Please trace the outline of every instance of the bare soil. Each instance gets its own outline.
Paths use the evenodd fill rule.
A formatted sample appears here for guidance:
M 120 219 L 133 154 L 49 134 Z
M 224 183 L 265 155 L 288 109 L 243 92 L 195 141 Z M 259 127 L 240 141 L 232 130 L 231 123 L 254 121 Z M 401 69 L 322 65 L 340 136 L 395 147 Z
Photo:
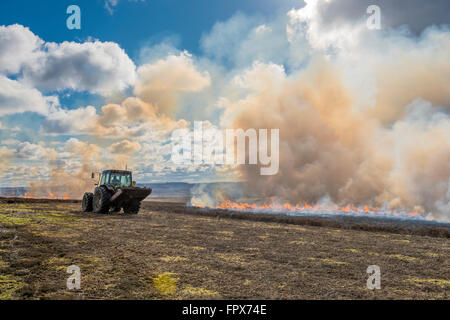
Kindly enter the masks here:
M 450 245 L 448 225 L 428 224 L 360 219 L 297 218 L 278 216 L 264 216 L 188 208 L 176 203 L 146 202 L 139 215 L 108 214 L 110 215 L 82 214 L 79 201 L 64 201 L 0 199 L 0 299 L 449 299 L 450 271 L 449 255 Z M 81 268 L 81 289 L 73 291 L 66 289 L 67 267 L 75 264 Z M 370 264 L 381 267 L 381 290 L 369 290 L 365 284 L 369 275 L 365 272 Z

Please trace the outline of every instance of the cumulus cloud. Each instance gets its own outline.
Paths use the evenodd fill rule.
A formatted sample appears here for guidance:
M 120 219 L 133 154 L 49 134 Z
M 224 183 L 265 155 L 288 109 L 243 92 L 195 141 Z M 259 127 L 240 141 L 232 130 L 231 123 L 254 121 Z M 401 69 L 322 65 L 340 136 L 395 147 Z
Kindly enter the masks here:
M 202 48 L 206 54 L 215 59 L 224 62 L 229 62 L 235 54 L 237 48 L 239 48 L 242 42 L 243 35 L 247 35 L 249 33 L 261 23 L 261 19 L 253 17 L 249 17 L 241 13 L 238 13 L 226 21 L 218 22 L 213 26 L 211 31 L 203 36 L 200 43 Z
M 71 42 L 56 43 L 43 41 L 27 28 L 17 24 L 9 26 L 0 26 L 0 73 L 7 75 L 15 75 L 22 82 L 30 87 L 49 92 L 66 90 L 83 91 L 104 95 L 110 95 L 125 89 L 135 82 L 135 66 L 133 62 L 119 45 L 113 42 L 88 41 L 83 43 Z
M 306 0 L 306 6 L 300 9 L 293 9 L 288 12 L 289 22 L 286 27 L 286 31 L 290 42 L 293 43 L 297 40 L 307 39 L 310 46 L 314 49 L 322 49 L 320 50 L 351 48 L 357 44 L 362 34 L 366 33 L 367 29 L 366 25 L 362 23 L 357 23 L 353 20 L 343 20 L 336 24 L 329 24 L 324 18 L 322 12 L 322 6 L 328 3 L 327 1 L 315 0 Z
M 58 91 L 68 89 L 76 91 L 86 91 L 106 95 L 111 95 L 117 91 L 121 91 L 125 89 L 135 81 L 135 65 L 125 52 L 116 43 L 110 42 L 105 42 L 96 41 L 92 42 L 79 43 L 71 42 L 64 42 L 60 44 L 54 43 L 46 43 L 44 53 L 36 59 L 33 64 L 27 64 L 24 70 L 23 75 L 24 81 L 42 90 L 51 91 L 57 90 Z
M 95 108 L 91 106 L 72 109 L 55 108 L 49 113 L 43 122 L 41 127 L 42 133 L 49 134 L 80 135 L 90 135 L 95 136 L 99 139 L 148 139 L 157 140 L 160 132 L 167 134 L 174 129 L 186 126 L 186 120 L 176 120 L 158 112 L 158 110 L 154 105 L 147 103 L 136 97 L 128 97 L 120 104 L 107 104 L 100 108 L 99 113 Z
M 8 169 L 8 168 L 10 161 L 14 156 L 14 150 L 5 146 L 1 146 L 0 149 L 0 173 L 3 173 L 4 170 Z
M 237 13 L 228 20 L 216 23 L 213 27 L 211 31 L 203 35 L 201 39 L 200 44 L 206 56 L 217 63 L 224 64 L 229 68 L 242 69 L 252 65 L 254 61 L 259 61 L 265 63 L 271 62 L 285 65 L 288 67 L 297 67 L 303 64 L 308 52 L 307 46 L 299 41 L 295 42 L 290 42 L 289 36 L 286 32 L 286 27 L 289 17 L 283 15 L 279 15 L 274 19 L 270 19 L 259 17 L 248 16 L 241 13 Z
M 40 55 L 40 49 L 44 42 L 39 37 L 35 35 L 27 28 L 18 24 L 7 26 L 0 26 L 0 72 L 8 74 L 15 74 L 19 73 L 24 63 L 29 61 L 33 61 L 36 57 Z
M 48 152 L 42 145 L 30 143 L 31 142 L 21 142 L 17 147 L 15 151 L 14 155 L 17 159 L 38 160 L 43 160 L 45 159 Z
M 48 114 L 42 125 L 42 129 L 44 133 L 57 134 L 87 134 L 92 132 L 95 128 L 97 118 L 96 109 L 91 106 L 83 107 L 76 109 L 69 110 L 61 108 L 57 108 Z
M 11 146 L 20 144 L 20 141 L 15 139 L 5 139 L 7 140 L 2 140 L 1 143 L 6 146 Z M 1 130 L 1 126 L 0 124 L 0 128 Z

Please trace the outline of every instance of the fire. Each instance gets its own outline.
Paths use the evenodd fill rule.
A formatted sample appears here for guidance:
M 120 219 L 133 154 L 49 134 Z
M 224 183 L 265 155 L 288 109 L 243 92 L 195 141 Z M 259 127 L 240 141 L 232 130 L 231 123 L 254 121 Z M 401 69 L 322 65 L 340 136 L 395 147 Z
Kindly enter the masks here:
M 368 205 L 360 206 L 349 204 L 342 206 L 331 204 L 323 204 L 321 203 L 309 204 L 305 202 L 294 205 L 286 202 L 281 204 L 274 202 L 270 204 L 259 205 L 247 203 L 238 203 L 227 200 L 215 207 L 218 209 L 235 211 L 250 212 L 275 213 L 310 214 L 347 214 L 356 215 L 360 214 L 371 215 L 387 215 L 401 217 L 413 217 L 420 218 L 421 214 L 414 211 L 390 209 L 386 207 L 381 208 L 379 207 L 373 207 Z
M 23 198 L 28 199 L 42 199 L 61 200 L 68 200 L 69 198 L 69 194 L 67 193 L 60 195 L 56 195 L 56 194 L 51 192 L 47 192 L 47 194 L 37 195 L 39 194 L 34 194 L 30 192 L 27 192 L 23 197 Z

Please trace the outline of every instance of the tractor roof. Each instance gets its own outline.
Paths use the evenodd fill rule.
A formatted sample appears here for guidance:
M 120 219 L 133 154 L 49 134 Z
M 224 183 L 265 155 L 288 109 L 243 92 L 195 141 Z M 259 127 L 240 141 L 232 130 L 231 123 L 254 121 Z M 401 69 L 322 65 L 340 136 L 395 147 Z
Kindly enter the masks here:
M 126 174 L 130 174 L 132 173 L 131 171 L 123 170 L 104 170 L 102 173 L 104 174 L 109 172 L 112 173 Z

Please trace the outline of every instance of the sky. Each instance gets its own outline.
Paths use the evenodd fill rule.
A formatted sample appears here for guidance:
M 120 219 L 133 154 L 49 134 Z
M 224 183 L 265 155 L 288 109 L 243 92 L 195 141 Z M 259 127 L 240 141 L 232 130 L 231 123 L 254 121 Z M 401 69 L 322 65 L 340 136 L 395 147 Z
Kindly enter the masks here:
M 97 0 L 74 1 L 70 0 L 52 1 L 30 1 L 24 0 L 12 1 L 6 0 L 1 3 L 0 21 L 4 25 L 18 23 L 28 27 L 45 40 L 57 42 L 68 41 L 75 41 L 91 37 L 105 41 L 113 41 L 119 44 L 132 57 L 136 57 L 143 45 L 160 40 L 168 36 L 179 36 L 181 47 L 193 53 L 199 53 L 199 41 L 202 34 L 208 31 L 218 21 L 226 20 L 238 11 L 249 14 L 271 15 L 278 10 L 287 9 L 302 2 L 297 0 L 252 0 L 244 1 L 230 0 L 226 1 L 216 0 L 192 0 L 188 1 L 166 0 L 117 0 L 113 1 Z M 82 29 L 78 31 L 68 30 L 66 26 L 67 15 L 65 13 L 68 6 L 73 4 L 79 5 L 82 10 Z
M 3 0 L 0 6 L 0 186 L 20 186 L 54 184 L 82 185 L 92 170 L 130 167 L 139 182 L 179 182 L 246 181 L 265 198 L 282 193 L 290 198 L 315 201 L 327 196 L 338 202 L 384 202 L 438 212 L 450 212 L 449 125 L 450 94 L 449 90 L 450 4 L 447 0 L 424 1 L 420 0 L 226 0 L 135 0 L 45 1 Z M 254 176 L 252 166 L 197 164 L 177 164 L 170 160 L 174 142 L 170 135 L 177 129 L 193 129 L 195 121 L 202 121 L 205 129 L 254 128 L 280 129 L 280 173 L 266 178 Z M 81 12 L 81 30 L 69 30 L 66 25 L 69 5 L 79 5 Z M 369 5 L 380 7 L 380 27 L 374 30 L 367 27 Z M 418 149 L 411 141 L 422 143 Z
M 61 43 L 65 42 L 80 43 L 98 40 L 102 42 L 112 42 L 125 51 L 126 56 L 136 65 L 149 57 L 143 57 L 143 53 L 150 48 L 165 43 L 178 51 L 183 50 L 196 55 L 201 53 L 200 39 L 219 21 L 225 21 L 238 12 L 251 15 L 270 16 L 277 11 L 285 10 L 299 1 L 287 0 L 277 1 L 261 0 L 250 0 L 245 2 L 232 0 L 226 1 L 195 0 L 191 1 L 155 0 L 142 1 L 138 0 L 50 1 L 20 1 L 1 1 L 0 6 L 0 26 L 10 26 L 16 24 L 22 26 L 46 43 Z M 7 111 L 0 113 L 1 118 L 0 137 L 6 145 L 14 145 L 18 143 L 29 143 L 28 148 L 40 149 L 42 145 L 62 143 L 77 135 L 61 135 L 57 132 L 51 132 L 52 137 L 42 133 L 42 124 L 50 122 L 42 112 L 29 112 L 36 108 L 30 106 L 25 113 Z M 76 88 L 72 90 L 66 86 L 60 87 L 55 83 L 38 89 L 45 94 L 57 97 L 59 105 L 68 111 L 89 105 L 98 108 L 108 102 L 118 100 L 111 95 L 123 93 L 123 85 L 129 84 L 124 81 L 115 92 L 101 93 L 85 88 Z M 34 175 L 22 166 L 21 176 L 15 172 L 1 180 L 3 186 L 28 184 L 28 180 L 45 177 L 45 168 Z M 66 21 L 69 16 L 66 11 L 71 4 L 77 4 L 81 10 L 81 30 L 69 30 L 66 26 Z M 174 172 L 170 178 L 164 174 L 157 179 L 167 180 L 189 180 L 191 175 Z M 26 155 L 14 160 L 18 163 L 31 163 L 37 159 Z M 9 78 L 14 79 L 19 75 L 9 72 Z M 167 54 L 163 47 L 160 54 Z M 40 154 L 47 152 L 39 149 Z M 215 180 L 213 176 L 205 178 Z M 8 50 L 5 46 L 2 50 Z

